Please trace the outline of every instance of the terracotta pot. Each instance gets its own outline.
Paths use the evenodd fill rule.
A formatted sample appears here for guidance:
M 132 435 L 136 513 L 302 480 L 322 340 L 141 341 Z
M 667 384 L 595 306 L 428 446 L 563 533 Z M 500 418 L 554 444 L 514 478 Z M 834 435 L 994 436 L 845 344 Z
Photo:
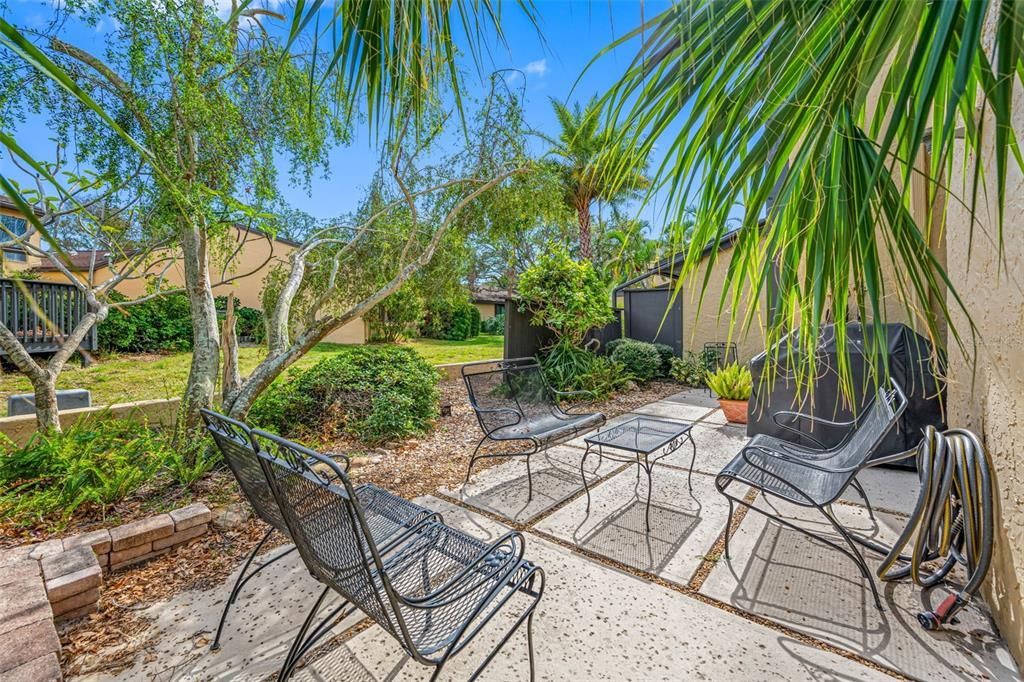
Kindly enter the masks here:
M 728 400 L 719 398 L 718 402 L 725 416 L 729 422 L 734 423 L 746 424 L 748 412 L 748 400 Z

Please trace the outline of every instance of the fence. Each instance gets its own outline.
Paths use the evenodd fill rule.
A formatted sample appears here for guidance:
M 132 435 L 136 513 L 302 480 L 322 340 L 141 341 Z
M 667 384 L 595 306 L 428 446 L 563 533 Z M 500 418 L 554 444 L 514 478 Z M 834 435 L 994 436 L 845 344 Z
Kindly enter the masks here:
M 0 282 L 0 321 L 22 344 L 31 353 L 45 353 L 57 351 L 65 336 L 71 332 L 89 310 L 84 293 L 73 285 L 69 284 L 2 278 Z M 95 326 L 79 347 L 85 350 L 95 350 L 96 346 Z

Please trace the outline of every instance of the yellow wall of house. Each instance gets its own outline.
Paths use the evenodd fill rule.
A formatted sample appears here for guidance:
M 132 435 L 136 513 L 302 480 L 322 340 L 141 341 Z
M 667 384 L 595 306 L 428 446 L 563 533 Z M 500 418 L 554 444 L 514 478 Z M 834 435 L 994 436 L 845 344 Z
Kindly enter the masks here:
M 218 281 L 229 279 L 233 281 L 214 287 L 214 294 L 218 296 L 233 294 L 243 306 L 262 309 L 262 295 L 265 277 L 274 265 L 285 262 L 294 249 L 291 245 L 257 234 L 234 228 L 235 241 L 224 240 L 211 248 L 211 279 Z M 153 254 L 146 272 L 154 275 L 163 271 L 169 259 L 174 261 L 164 275 L 164 288 L 181 287 L 184 282 L 183 263 L 176 251 L 167 250 Z M 366 324 L 358 318 L 336 330 L 324 340 L 332 342 L 358 344 L 365 343 L 367 338 Z M 119 292 L 130 298 L 136 298 L 147 293 L 148 281 L 144 278 L 125 280 L 116 287 Z M 45 271 L 38 273 L 41 279 L 60 282 L 68 281 L 63 273 L 55 271 Z M 101 282 L 111 277 L 110 267 L 96 269 L 94 281 Z M 88 272 L 74 273 L 84 280 L 88 277 Z M 227 270 L 223 264 L 230 259 L 231 266 Z
M 1024 176 L 1012 160 L 1008 166 L 1002 258 L 997 249 L 998 205 L 995 194 L 994 125 L 985 126 L 983 159 L 987 172 L 985 183 L 990 193 L 980 199 L 971 248 L 967 248 L 970 235 L 969 213 L 959 202 L 949 201 L 946 217 L 947 242 L 946 256 L 950 277 L 978 329 L 980 340 L 975 366 L 954 349 L 949 350 L 949 425 L 969 429 L 980 436 L 994 463 L 997 495 L 997 528 L 992 571 L 984 589 L 1000 631 L 1019 664 L 1024 664 L 1024 473 L 1024 267 Z M 963 151 L 958 149 L 949 189 L 962 197 L 970 197 L 972 169 L 963 174 Z M 1015 82 L 1013 126 L 1018 138 L 1024 137 L 1024 90 Z M 956 327 L 964 334 L 968 330 L 966 316 L 960 312 L 951 292 L 947 298 Z M 987 26 L 991 39 L 992 21 Z
M 735 309 L 737 320 L 735 324 L 730 322 L 733 306 L 730 299 L 719 314 L 720 299 L 724 290 L 727 271 L 732 253 L 731 248 L 719 252 L 715 260 L 706 259 L 699 269 L 687 278 L 679 292 L 683 299 L 683 346 L 685 350 L 701 351 L 707 342 L 731 342 L 736 344 L 739 361 L 745 362 L 764 350 L 764 316 L 765 306 L 762 300 L 756 303 L 758 309 L 753 324 L 745 331 L 743 321 L 751 305 L 752 298 L 747 292 L 742 296 L 739 306 Z M 711 270 L 702 302 L 700 292 L 708 266 Z
M 12 260 L 6 253 L 6 251 L 0 250 L 0 261 L 4 273 L 9 273 L 22 271 L 35 266 L 39 265 L 39 258 L 26 254 L 26 261 Z M 0 206 L 0 215 L 6 215 L 16 217 L 24 217 L 19 211 L 4 206 Z M 30 243 L 38 247 L 40 243 L 40 237 L 37 232 L 29 238 Z M 10 239 L 6 233 L 0 233 L 0 240 Z
M 481 316 L 481 320 L 486 320 L 492 318 L 496 315 L 494 303 L 478 302 L 474 302 L 474 306 L 479 310 Z

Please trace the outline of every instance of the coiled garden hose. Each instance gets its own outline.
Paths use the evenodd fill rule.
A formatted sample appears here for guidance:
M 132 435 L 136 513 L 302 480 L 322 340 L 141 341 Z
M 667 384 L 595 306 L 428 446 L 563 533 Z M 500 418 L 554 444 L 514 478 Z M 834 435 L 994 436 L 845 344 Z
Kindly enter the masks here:
M 883 582 L 902 579 L 909 575 L 917 585 L 928 588 L 942 582 L 958 563 L 965 565 L 967 578 L 962 588 L 944 599 L 936 609 L 919 613 L 918 620 L 926 630 L 936 630 L 967 605 L 982 584 L 991 563 L 994 534 L 994 494 L 991 461 L 976 435 L 964 429 L 952 429 L 941 433 L 929 425 L 917 450 L 917 466 L 921 486 L 918 500 L 906 526 L 891 548 L 860 537 L 856 538 L 862 545 L 886 556 L 876 573 Z M 876 463 L 885 463 L 906 457 L 908 452 L 880 459 Z M 913 539 L 915 547 L 909 556 L 901 553 Z M 942 562 L 930 569 L 925 566 L 932 562 Z

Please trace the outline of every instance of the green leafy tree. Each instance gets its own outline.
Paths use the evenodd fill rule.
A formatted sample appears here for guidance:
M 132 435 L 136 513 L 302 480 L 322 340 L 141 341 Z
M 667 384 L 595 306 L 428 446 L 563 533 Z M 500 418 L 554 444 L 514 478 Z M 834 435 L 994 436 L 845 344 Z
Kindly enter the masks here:
M 520 276 L 519 289 L 523 308 L 531 313 L 531 325 L 548 327 L 554 332 L 559 342 L 581 345 L 587 332 L 594 328 L 611 322 L 614 316 L 611 310 L 608 288 L 598 275 L 592 263 L 574 261 L 563 246 L 552 246 L 537 262 Z
M 135 191 L 143 196 L 158 235 L 180 250 L 192 321 L 193 355 L 183 403 L 186 424 L 198 423 L 197 408 L 211 405 L 218 377 L 220 338 L 212 285 L 217 280 L 211 256 L 233 222 L 255 216 L 259 207 L 277 197 L 276 155 L 290 156 L 295 180 L 301 181 L 323 166 L 330 146 L 346 138 L 345 126 L 329 96 L 334 80 L 324 88 L 310 88 L 310 73 L 322 73 L 324 66 L 306 52 L 291 52 L 260 23 L 273 17 L 255 13 L 220 18 L 209 4 L 196 1 L 166 2 L 158 13 L 147 0 L 114 0 L 103 3 L 69 3 L 53 10 L 92 25 L 110 25 L 103 52 L 96 55 L 73 43 L 57 22 L 54 31 L 39 38 L 37 47 L 103 110 L 113 113 L 121 128 L 146 151 L 128 143 L 79 100 L 65 95 L 52 80 L 27 67 L 6 75 L 26 78 L 25 105 L 47 109 L 54 129 L 77 141 L 76 159 L 114 178 L 130 177 L 139 166 Z
M 977 194 L 984 190 L 999 201 L 1000 227 L 992 238 L 1001 243 L 1009 166 L 1024 167 L 1013 125 L 1015 100 L 1024 79 L 1024 4 L 992 1 L 819 0 L 810 2 L 729 0 L 721 2 L 676 2 L 606 49 L 643 39 L 632 62 L 604 101 L 627 132 L 620 142 L 646 153 L 658 144 L 668 160 L 656 173 L 653 186 L 666 188 L 677 218 L 694 190 L 700 189 L 693 238 L 675 247 L 686 254 L 683 276 L 701 267 L 704 245 L 721 239 L 736 205 L 743 206 L 740 236 L 733 248 L 721 305 L 731 305 L 731 322 L 747 328 L 759 317 L 756 307 L 741 304 L 775 291 L 772 313 L 767 322 L 767 344 L 775 344 L 798 318 L 799 344 L 807 361 L 799 378 L 812 378 L 815 345 L 822 325 L 855 312 L 860 319 L 885 321 L 884 298 L 891 295 L 903 302 L 908 318 L 927 330 L 935 345 L 943 345 L 942 323 L 948 325 L 949 340 L 967 353 L 974 327 L 958 328 L 946 302 L 963 306 L 930 242 L 937 196 L 969 206 L 973 231 Z M 952 175 L 958 145 L 973 162 L 973 196 L 949 197 L 941 179 Z M 911 188 L 923 179 L 927 217 L 918 224 L 910 212 Z M 986 133 L 995 130 L 994 169 L 984 167 Z M 884 358 L 881 334 L 868 352 Z M 846 327 L 836 325 L 837 345 L 845 347 Z M 888 282 L 882 276 L 889 258 L 897 275 Z M 847 364 L 840 363 L 845 387 L 851 387 Z
M 572 108 L 552 98 L 552 103 L 560 128 L 557 138 L 546 137 L 552 147 L 550 153 L 553 165 L 560 178 L 565 203 L 576 212 L 578 224 L 578 246 L 580 257 L 586 260 L 592 259 L 592 204 L 597 201 L 613 202 L 633 195 L 650 185 L 646 175 L 648 150 L 641 151 L 623 141 L 628 131 L 614 127 L 601 127 L 600 101 L 594 98 L 584 107 L 578 103 Z

